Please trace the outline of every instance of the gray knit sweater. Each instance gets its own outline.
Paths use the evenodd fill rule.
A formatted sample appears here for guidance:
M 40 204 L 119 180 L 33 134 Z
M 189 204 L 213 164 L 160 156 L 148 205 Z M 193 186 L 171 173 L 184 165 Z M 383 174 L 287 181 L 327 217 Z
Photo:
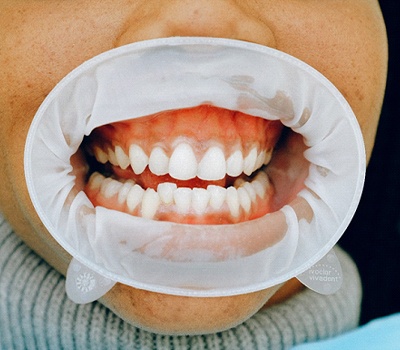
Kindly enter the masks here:
M 0 350 L 27 349 L 69 349 L 73 350 L 106 349 L 169 349 L 180 350 L 227 349 L 231 350 L 240 349 L 288 349 L 293 345 L 334 336 L 357 326 L 359 317 L 361 297 L 361 286 L 357 270 L 352 261 L 339 247 L 336 252 L 341 262 L 344 275 L 343 287 L 335 295 L 323 296 L 309 290 L 305 290 L 284 303 L 259 312 L 243 324 L 233 329 L 215 334 L 199 336 L 169 336 L 153 334 L 129 325 L 98 302 L 85 305 L 76 305 L 66 297 L 64 287 L 64 278 L 33 252 L 15 235 L 6 221 L 0 216 Z

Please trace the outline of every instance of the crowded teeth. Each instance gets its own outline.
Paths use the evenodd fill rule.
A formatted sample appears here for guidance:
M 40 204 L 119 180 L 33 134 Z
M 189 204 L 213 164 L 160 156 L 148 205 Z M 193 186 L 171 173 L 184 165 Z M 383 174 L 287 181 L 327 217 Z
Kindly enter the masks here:
M 161 147 L 155 147 L 151 152 L 149 159 L 149 168 L 152 173 L 156 175 L 164 175 L 168 173 L 169 167 L 169 158 L 165 152 Z
M 216 146 L 212 146 L 207 150 L 199 164 L 197 174 L 198 178 L 205 180 L 216 180 L 223 179 L 226 174 L 226 167 L 225 156 L 221 148 Z
M 180 180 L 188 180 L 196 177 L 197 173 L 197 162 L 195 154 L 192 148 L 189 144 L 185 143 L 180 143 L 174 150 L 171 156 L 169 164 L 169 174 L 174 178 Z
M 133 144 L 132 144 L 129 149 L 129 157 L 131 165 L 131 166 L 135 174 L 141 174 L 147 166 L 148 164 L 148 157 L 140 146 Z

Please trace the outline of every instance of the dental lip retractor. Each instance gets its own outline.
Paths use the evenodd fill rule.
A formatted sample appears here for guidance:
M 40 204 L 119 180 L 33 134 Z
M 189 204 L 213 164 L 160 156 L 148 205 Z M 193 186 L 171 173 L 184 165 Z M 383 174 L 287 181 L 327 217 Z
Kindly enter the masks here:
M 348 226 L 360 200 L 365 174 L 365 159 L 363 139 L 356 119 L 349 105 L 332 83 L 314 69 L 296 58 L 270 48 L 250 43 L 226 39 L 189 37 L 176 37 L 139 42 L 106 52 L 84 63 L 69 74 L 52 90 L 38 110 L 30 128 L 25 148 L 25 167 L 28 189 L 35 208 L 44 225 L 57 241 L 73 258 L 67 273 L 67 293 L 73 301 L 80 303 L 93 301 L 105 294 L 116 282 L 161 293 L 192 296 L 223 296 L 248 293 L 277 285 L 297 276 L 303 283 L 322 293 L 330 294 L 340 287 L 341 276 L 340 265 L 331 250 Z M 74 191 L 75 182 L 70 159 L 77 151 L 84 137 L 96 127 L 117 121 L 135 118 L 166 110 L 197 106 L 206 103 L 268 119 L 280 119 L 283 124 L 303 136 L 308 148 L 303 155 L 309 162 L 308 176 L 295 202 L 290 202 L 279 210 L 254 220 L 232 225 L 190 225 L 144 219 L 101 207 L 94 207 L 83 191 Z M 313 219 L 307 221 L 301 214 L 306 209 Z M 273 99 L 278 94 L 286 98 Z

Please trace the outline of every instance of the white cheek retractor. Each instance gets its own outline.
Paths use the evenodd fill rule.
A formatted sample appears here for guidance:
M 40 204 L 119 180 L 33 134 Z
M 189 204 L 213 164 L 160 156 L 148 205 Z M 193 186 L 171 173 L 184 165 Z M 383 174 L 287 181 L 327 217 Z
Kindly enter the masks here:
M 33 204 L 45 226 L 62 247 L 73 256 L 67 275 L 67 291 L 71 299 L 80 303 L 89 302 L 102 296 L 117 282 L 143 289 L 164 293 L 192 296 L 222 296 L 248 293 L 280 284 L 296 276 L 307 285 L 323 293 L 334 292 L 340 285 L 340 268 L 331 250 L 347 227 L 358 205 L 364 181 L 365 161 L 363 139 L 356 119 L 346 100 L 327 79 L 308 65 L 284 53 L 259 45 L 226 39 L 206 38 L 166 38 L 135 43 L 106 52 L 81 65 L 62 80 L 47 97 L 37 112 L 28 134 L 25 153 L 26 180 Z M 208 104 L 268 119 L 280 119 L 283 124 L 302 136 L 308 148 L 304 154 L 309 163 L 308 176 L 296 198 L 279 210 L 255 220 L 232 225 L 193 225 L 154 221 L 92 205 L 84 192 L 78 190 L 70 159 L 77 151 L 85 135 L 89 135 L 94 128 L 106 124 L 153 114 L 160 111 L 198 106 Z

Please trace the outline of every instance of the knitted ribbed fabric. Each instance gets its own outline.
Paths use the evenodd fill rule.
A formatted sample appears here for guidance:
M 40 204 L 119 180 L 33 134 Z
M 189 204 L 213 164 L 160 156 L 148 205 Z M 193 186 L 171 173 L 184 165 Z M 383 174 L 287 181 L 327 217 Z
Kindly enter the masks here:
M 153 334 L 132 326 L 122 320 L 101 304 L 97 302 L 85 305 L 75 305 L 66 296 L 64 286 L 65 279 L 24 244 L 14 233 L 6 221 L 0 216 L 0 350 L 28 349 L 53 350 L 62 349 L 73 350 L 77 349 L 88 350 L 136 349 L 145 350 L 151 349 L 198 350 L 225 349 L 229 350 L 276 349 L 287 349 L 296 344 L 331 337 L 356 327 L 358 323 L 361 299 L 361 286 L 357 270 L 352 261 L 342 250 L 337 249 L 336 253 L 341 261 L 344 277 L 343 287 L 335 295 L 322 296 L 307 289 L 283 303 L 259 312 L 240 326 L 226 331 L 210 335 L 188 336 L 169 336 Z

